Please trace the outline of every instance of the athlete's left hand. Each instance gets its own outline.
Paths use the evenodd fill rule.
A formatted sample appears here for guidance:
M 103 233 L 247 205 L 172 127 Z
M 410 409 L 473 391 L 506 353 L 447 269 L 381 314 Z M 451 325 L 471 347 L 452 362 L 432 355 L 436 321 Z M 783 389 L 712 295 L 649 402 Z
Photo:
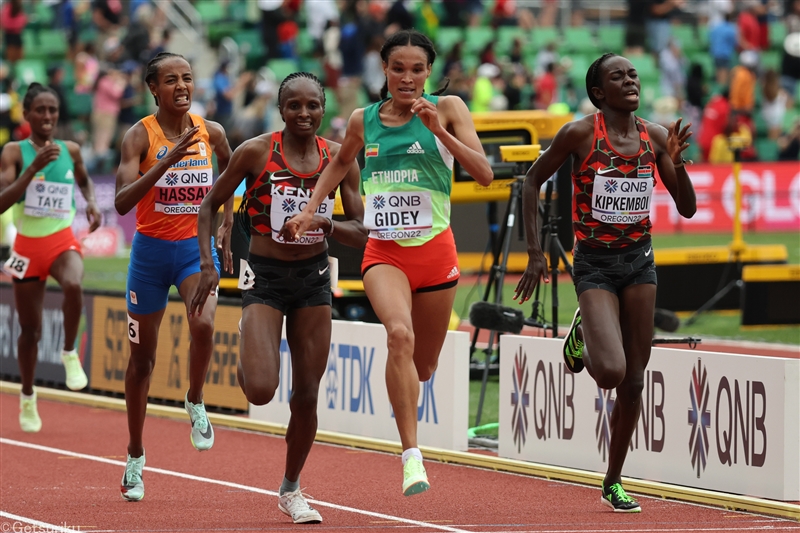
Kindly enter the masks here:
M 438 117 L 438 111 L 436 105 L 424 98 L 420 97 L 415 100 L 410 110 L 419 117 L 427 129 L 436 134 L 443 128 L 442 127 Z
M 682 152 L 689 147 L 688 139 L 694 134 L 688 129 L 692 126 L 691 122 L 681 129 L 681 125 L 682 117 L 675 122 L 670 124 L 668 131 L 668 136 L 666 142 L 666 150 L 675 165 L 679 165 L 683 161 Z
M 221 253 L 223 262 L 223 267 L 224 271 L 233 274 L 233 260 L 231 248 L 232 234 L 232 222 L 223 221 L 219 227 L 216 238 L 216 244 L 218 249 Z
M 89 228 L 90 233 L 94 231 L 101 225 L 102 217 L 99 209 L 97 205 L 94 201 L 90 201 L 85 208 L 87 219 L 90 225 Z

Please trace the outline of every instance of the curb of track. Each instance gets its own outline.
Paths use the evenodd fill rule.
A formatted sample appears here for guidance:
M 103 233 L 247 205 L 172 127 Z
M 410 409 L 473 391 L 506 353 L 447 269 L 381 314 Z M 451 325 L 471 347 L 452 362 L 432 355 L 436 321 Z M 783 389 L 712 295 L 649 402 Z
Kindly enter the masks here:
M 800 505 L 791 503 L 631 478 L 622 478 L 626 488 L 630 492 L 656 497 L 706 505 L 737 511 L 743 511 L 780 517 L 800 521 Z M 604 474 L 575 469 L 516 460 L 469 452 L 461 452 L 437 448 L 420 446 L 421 450 L 427 459 L 448 463 L 468 466 L 599 487 Z M 42 387 L 36 387 L 37 396 L 42 399 L 125 412 L 126 406 L 123 399 Z M 317 430 L 316 442 L 397 454 L 403 451 L 399 442 L 344 434 L 330 431 Z M 208 413 L 208 417 L 213 424 L 218 426 L 275 435 L 285 435 L 288 426 L 249 419 L 243 416 Z M 188 420 L 188 414 L 181 408 L 148 403 L 147 415 L 165 418 Z M 0 392 L 19 395 L 20 384 L 0 380 Z

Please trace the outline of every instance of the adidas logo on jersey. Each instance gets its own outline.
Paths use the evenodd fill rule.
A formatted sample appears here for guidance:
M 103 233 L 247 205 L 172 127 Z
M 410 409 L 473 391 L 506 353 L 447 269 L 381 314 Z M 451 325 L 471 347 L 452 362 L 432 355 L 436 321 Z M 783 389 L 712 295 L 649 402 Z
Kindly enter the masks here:
M 410 154 L 424 154 L 425 152 L 418 141 L 414 143 L 408 148 L 407 153 Z
M 450 279 L 458 275 L 459 273 L 458 267 L 456 266 L 454 266 L 451 270 L 447 276 L 447 279 Z

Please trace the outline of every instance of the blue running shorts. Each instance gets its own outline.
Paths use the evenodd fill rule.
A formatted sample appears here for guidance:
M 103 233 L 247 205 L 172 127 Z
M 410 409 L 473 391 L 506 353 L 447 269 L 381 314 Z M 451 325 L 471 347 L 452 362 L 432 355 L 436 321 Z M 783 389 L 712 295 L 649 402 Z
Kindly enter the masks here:
M 126 292 L 127 308 L 130 313 L 149 314 L 162 310 L 166 307 L 171 286 L 180 287 L 181 283 L 189 276 L 200 272 L 200 255 L 197 237 L 176 241 L 169 241 L 146 236 L 136 232 L 133 239 L 127 278 L 127 288 Z M 220 266 L 212 237 L 212 254 L 216 270 L 219 276 Z

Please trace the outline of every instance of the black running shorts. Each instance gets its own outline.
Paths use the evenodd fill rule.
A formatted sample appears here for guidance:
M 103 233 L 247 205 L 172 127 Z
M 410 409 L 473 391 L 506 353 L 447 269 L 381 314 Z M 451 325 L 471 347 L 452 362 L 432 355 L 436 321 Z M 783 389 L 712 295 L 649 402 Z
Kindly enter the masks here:
M 631 285 L 642 284 L 651 284 L 658 285 L 651 241 L 642 243 L 637 243 L 626 248 L 615 251 L 602 249 L 598 250 L 578 243 L 573 253 L 573 280 L 578 297 L 582 292 L 591 289 L 602 289 L 618 295 L 625 288 Z
M 327 251 L 316 256 L 298 261 L 282 261 L 250 254 L 248 262 L 255 276 L 254 288 L 242 291 L 242 308 L 255 304 L 267 305 L 285 313 L 291 309 L 324 305 L 331 306 L 332 302 L 328 256 Z

